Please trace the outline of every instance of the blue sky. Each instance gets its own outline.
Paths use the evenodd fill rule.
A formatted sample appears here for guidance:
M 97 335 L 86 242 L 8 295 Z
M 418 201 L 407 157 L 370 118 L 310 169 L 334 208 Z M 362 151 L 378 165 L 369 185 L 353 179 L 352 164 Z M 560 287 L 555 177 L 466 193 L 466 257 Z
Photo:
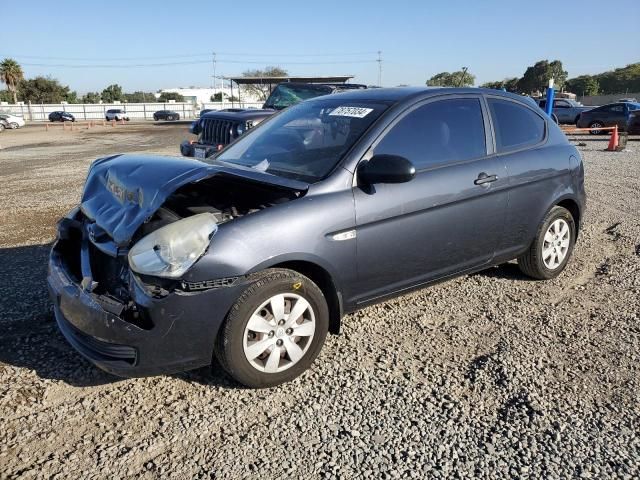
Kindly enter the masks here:
M 0 58 L 14 56 L 23 66 L 26 76 L 51 75 L 80 93 L 102 89 L 110 83 L 119 83 L 128 91 L 195 85 L 211 85 L 212 66 L 208 56 L 194 56 L 218 51 L 217 74 L 236 75 L 250 68 L 279 65 L 296 75 L 354 74 L 356 82 L 374 84 L 379 76 L 375 51 L 382 50 L 382 85 L 422 84 L 435 73 L 468 67 L 479 83 L 522 74 L 527 66 L 540 59 L 560 59 L 571 76 L 604 71 L 640 61 L 640 41 L 637 36 L 640 20 L 640 0 L 617 0 L 612 11 L 601 0 L 524 2 L 495 0 L 479 1 L 348 1 L 318 0 L 314 1 L 264 0 L 156 2 L 146 1 L 34 1 L 5 3 L 2 8 L 3 37 L 12 41 L 0 44 Z M 199 64 L 134 67 L 130 64 L 169 63 L 174 62 L 207 62 Z M 37 66 L 27 64 L 88 65 L 115 65 L 119 68 Z M 550 22 L 545 21 L 547 8 L 554 12 Z

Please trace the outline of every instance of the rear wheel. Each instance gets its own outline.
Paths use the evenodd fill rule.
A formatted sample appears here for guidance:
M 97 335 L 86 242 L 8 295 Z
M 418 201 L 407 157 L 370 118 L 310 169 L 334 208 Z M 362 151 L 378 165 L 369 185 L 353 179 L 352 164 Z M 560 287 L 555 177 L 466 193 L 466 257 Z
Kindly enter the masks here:
M 538 229 L 536 237 L 527 252 L 518 258 L 518 264 L 521 271 L 532 278 L 539 279 L 548 279 L 555 278 L 565 269 L 575 244 L 576 232 L 575 222 L 569 210 L 559 206 L 554 206 L 548 213 Z
M 9 125 L 11 129 L 18 129 L 19 127 L 18 123 L 14 122 L 11 122 Z
M 604 127 L 603 123 L 599 121 L 594 121 L 589 124 L 590 131 L 588 132 L 593 135 L 598 135 L 604 132 L 601 130 L 600 129 Z
M 329 321 L 327 303 L 320 289 L 308 278 L 294 271 L 283 269 L 270 269 L 258 274 L 232 307 L 218 335 L 215 351 L 216 356 L 223 367 L 236 381 L 249 387 L 258 388 L 271 387 L 294 379 L 308 368 L 320 352 L 327 334 Z

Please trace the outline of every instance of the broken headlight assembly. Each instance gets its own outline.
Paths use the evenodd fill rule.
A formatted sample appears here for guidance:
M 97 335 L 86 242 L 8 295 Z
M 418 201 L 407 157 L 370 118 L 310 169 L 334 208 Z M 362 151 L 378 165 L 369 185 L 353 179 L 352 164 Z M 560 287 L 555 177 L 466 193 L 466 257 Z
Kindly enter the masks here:
M 167 278 L 180 278 L 205 253 L 212 237 L 217 230 L 217 223 L 214 215 L 210 213 L 203 213 L 182 219 L 160 228 L 140 239 L 130 250 L 128 256 L 130 268 L 136 273 Z

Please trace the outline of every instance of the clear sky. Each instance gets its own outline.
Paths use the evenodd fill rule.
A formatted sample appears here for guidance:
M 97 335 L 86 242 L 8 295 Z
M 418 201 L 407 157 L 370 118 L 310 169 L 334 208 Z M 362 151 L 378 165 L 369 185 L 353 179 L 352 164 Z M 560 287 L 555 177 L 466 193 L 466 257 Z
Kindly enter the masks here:
M 382 50 L 382 85 L 421 84 L 437 72 L 458 70 L 465 65 L 476 77 L 476 84 L 523 74 L 526 67 L 541 59 L 560 59 L 571 77 L 587 73 L 596 73 L 640 61 L 640 0 L 618 0 L 611 4 L 600 0 L 519 2 L 496 0 L 478 1 L 440 0 L 436 1 L 286 0 L 187 1 L 177 2 L 143 1 L 33 1 L 5 2 L 2 7 L 2 38 L 0 58 L 11 56 L 22 64 L 26 76 L 51 75 L 80 93 L 99 90 L 112 83 L 121 84 L 127 91 L 210 85 L 213 72 L 210 52 L 218 52 L 217 75 L 236 75 L 250 68 L 279 65 L 293 74 L 308 75 L 353 74 L 357 83 L 376 84 L 378 77 L 377 50 Z M 204 62 L 178 65 L 131 66 L 178 62 Z M 111 65 L 106 69 L 89 65 Z M 547 9 L 554 13 L 547 21 Z

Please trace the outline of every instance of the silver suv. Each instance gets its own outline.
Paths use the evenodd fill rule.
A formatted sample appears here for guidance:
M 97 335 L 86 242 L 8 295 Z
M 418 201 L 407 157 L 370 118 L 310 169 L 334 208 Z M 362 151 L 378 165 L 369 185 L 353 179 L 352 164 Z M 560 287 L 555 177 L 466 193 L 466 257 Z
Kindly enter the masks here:
M 115 120 L 119 121 L 120 120 L 124 120 L 129 121 L 130 119 L 128 115 L 125 110 L 121 109 L 110 109 L 106 111 L 105 117 L 107 121 Z

